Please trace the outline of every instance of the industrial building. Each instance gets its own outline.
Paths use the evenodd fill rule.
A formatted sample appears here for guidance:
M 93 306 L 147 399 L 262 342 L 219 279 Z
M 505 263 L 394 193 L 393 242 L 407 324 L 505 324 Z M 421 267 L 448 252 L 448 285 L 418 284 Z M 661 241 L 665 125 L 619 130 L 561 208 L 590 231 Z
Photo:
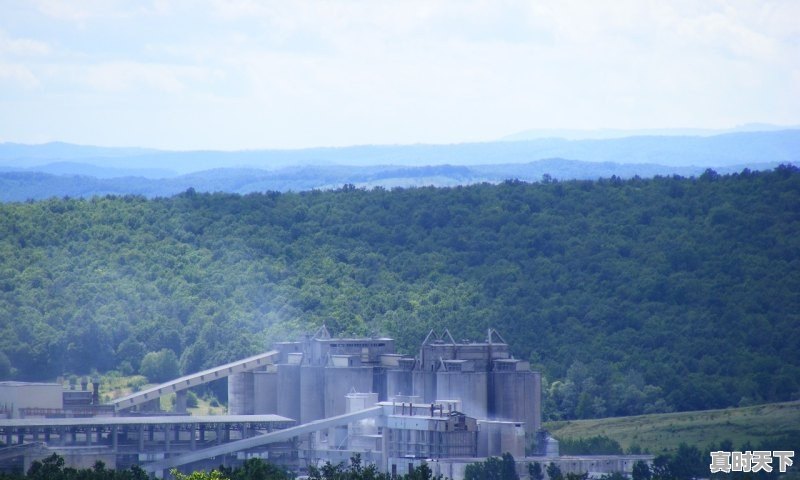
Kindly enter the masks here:
M 161 477 L 172 468 L 191 470 L 233 463 L 258 456 L 302 474 L 311 465 L 349 460 L 354 454 L 392 474 L 401 474 L 427 461 L 435 472 L 459 480 L 467 464 L 507 452 L 520 460 L 531 454 L 536 461 L 561 463 L 568 470 L 588 465 L 603 472 L 616 467 L 628 472 L 639 457 L 590 457 L 587 462 L 574 458 L 566 465 L 558 455 L 558 443 L 541 430 L 541 376 L 525 362 L 512 358 L 508 345 L 496 331 L 489 330 L 483 342 L 456 341 L 448 331 L 429 333 L 415 356 L 397 354 L 391 338 L 333 338 L 324 326 L 297 341 L 275 343 L 272 350 L 251 357 L 186 376 L 119 398 L 105 405 L 99 403 L 96 381 L 90 393 L 85 382 L 80 390 L 63 390 L 61 384 L 0 383 L 0 442 L 0 469 L 6 460 L 25 465 L 52 452 L 64 454 L 73 465 L 91 465 L 94 459 L 101 459 L 110 467 L 125 467 L 135 463 Z M 186 415 L 186 389 L 228 377 L 228 415 L 212 416 Z M 159 398 L 176 393 L 175 412 L 159 412 Z M 535 437 L 538 451 L 529 451 Z
M 376 393 L 379 401 L 394 400 L 428 404 L 446 400 L 459 400 L 462 413 L 474 418 L 523 423 L 530 438 L 541 428 L 541 375 L 531 371 L 528 362 L 511 358 L 508 345 L 496 331 L 489 330 L 483 342 L 456 342 L 448 330 L 439 335 L 431 331 L 425 339 L 417 357 L 400 355 L 395 352 L 394 342 L 391 338 L 352 339 L 332 338 L 324 325 L 316 333 L 297 342 L 282 342 L 273 346 L 279 353 L 274 365 L 229 376 L 229 414 L 277 414 L 304 423 L 345 413 L 345 397 L 350 391 Z

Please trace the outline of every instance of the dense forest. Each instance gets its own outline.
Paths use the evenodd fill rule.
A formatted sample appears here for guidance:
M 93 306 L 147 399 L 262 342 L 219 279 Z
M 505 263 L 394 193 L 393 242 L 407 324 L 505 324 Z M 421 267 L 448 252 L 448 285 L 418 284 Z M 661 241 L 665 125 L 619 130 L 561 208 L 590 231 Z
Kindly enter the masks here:
M 710 408 L 798 398 L 800 382 L 800 169 L 783 165 L 772 171 L 720 175 L 710 170 L 696 178 L 666 177 L 557 182 L 545 176 L 538 184 L 515 181 L 450 188 L 358 189 L 349 184 L 335 191 L 291 193 L 201 194 L 191 190 L 170 198 L 116 196 L 0 204 L 0 377 L 24 380 L 52 379 L 61 374 L 115 371 L 158 375 L 154 364 L 188 373 L 264 350 L 272 341 L 289 339 L 324 322 L 337 335 L 387 334 L 397 339 L 400 350 L 411 354 L 430 329 L 448 328 L 459 338 L 482 340 L 488 327 L 495 327 L 512 346 L 513 353 L 543 371 L 547 418 L 577 418 Z

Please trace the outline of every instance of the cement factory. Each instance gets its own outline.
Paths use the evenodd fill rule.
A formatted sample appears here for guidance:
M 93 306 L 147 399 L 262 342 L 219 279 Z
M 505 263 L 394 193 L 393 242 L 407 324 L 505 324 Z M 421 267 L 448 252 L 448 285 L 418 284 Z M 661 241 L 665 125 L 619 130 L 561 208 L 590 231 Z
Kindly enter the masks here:
M 456 480 L 463 478 L 466 465 L 508 452 L 515 457 L 521 478 L 528 477 L 527 462 L 557 463 L 564 472 L 599 474 L 616 471 L 630 473 L 636 460 L 652 461 L 652 456 L 559 456 L 558 442 L 541 429 L 541 376 L 524 361 L 513 358 L 505 340 L 491 328 L 483 341 L 456 341 L 448 330 L 428 333 L 416 356 L 398 355 L 392 338 L 333 338 L 324 326 L 295 342 L 277 342 L 270 351 L 147 388 L 103 405 L 100 401 L 97 381 L 89 391 L 87 382 L 78 390 L 65 390 L 61 383 L 0 382 L 0 468 L 26 470 L 31 462 L 57 452 L 72 466 L 87 467 L 100 459 L 110 468 L 124 468 L 136 464 L 162 478 L 173 467 L 185 472 L 235 464 L 256 456 L 303 475 L 311 465 L 345 462 L 355 455 L 393 475 L 405 474 L 425 461 L 435 473 Z M 187 415 L 186 407 L 187 389 L 223 378 L 228 378 L 228 415 Z M 161 396 L 175 394 L 175 411 L 161 412 Z

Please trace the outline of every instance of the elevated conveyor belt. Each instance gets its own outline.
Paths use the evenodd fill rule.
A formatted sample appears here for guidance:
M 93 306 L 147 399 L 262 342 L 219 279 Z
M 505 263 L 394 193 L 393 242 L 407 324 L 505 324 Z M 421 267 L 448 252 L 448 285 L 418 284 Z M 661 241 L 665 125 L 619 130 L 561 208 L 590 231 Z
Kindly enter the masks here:
M 176 392 L 235 374 L 248 371 L 274 363 L 280 353 L 274 350 L 203 371 L 178 378 L 115 400 L 111 402 L 117 411 L 133 407 L 150 401 L 171 393 Z
M 276 431 L 199 450 L 147 464 L 141 466 L 146 472 L 158 472 L 205 459 L 228 454 L 278 442 L 286 441 L 298 436 L 333 427 L 344 425 L 356 421 L 380 416 L 383 412 L 383 407 L 378 406 L 342 415 L 314 421 L 294 427 Z

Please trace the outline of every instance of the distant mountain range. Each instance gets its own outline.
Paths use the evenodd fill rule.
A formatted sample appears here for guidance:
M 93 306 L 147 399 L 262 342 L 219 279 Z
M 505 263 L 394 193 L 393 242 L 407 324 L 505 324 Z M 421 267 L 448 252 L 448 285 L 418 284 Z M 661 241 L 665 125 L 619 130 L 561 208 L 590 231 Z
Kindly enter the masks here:
M 535 129 L 518 132 L 501 138 L 502 141 L 521 141 L 556 138 L 569 140 L 610 139 L 640 136 L 713 136 L 734 133 L 774 131 L 800 129 L 800 125 L 790 126 L 784 126 L 760 123 L 751 123 L 725 129 L 675 128 L 647 129 L 598 129 L 590 130 L 568 129 Z
M 196 151 L 176 152 L 131 148 L 111 148 L 52 143 L 42 145 L 0 144 L 0 201 L 20 201 L 64 196 L 79 197 L 110 194 L 136 194 L 150 197 L 171 195 L 193 188 L 198 191 L 247 193 L 257 191 L 294 191 L 335 188 L 348 184 L 363 187 L 451 186 L 511 179 L 538 181 L 546 174 L 558 180 L 665 175 L 697 176 L 708 167 L 722 173 L 751 169 L 770 169 L 782 163 L 800 163 L 800 129 L 753 132 L 740 132 L 709 136 L 640 136 L 609 139 L 570 140 L 548 139 L 443 145 L 365 146 L 292 150 L 222 151 Z

